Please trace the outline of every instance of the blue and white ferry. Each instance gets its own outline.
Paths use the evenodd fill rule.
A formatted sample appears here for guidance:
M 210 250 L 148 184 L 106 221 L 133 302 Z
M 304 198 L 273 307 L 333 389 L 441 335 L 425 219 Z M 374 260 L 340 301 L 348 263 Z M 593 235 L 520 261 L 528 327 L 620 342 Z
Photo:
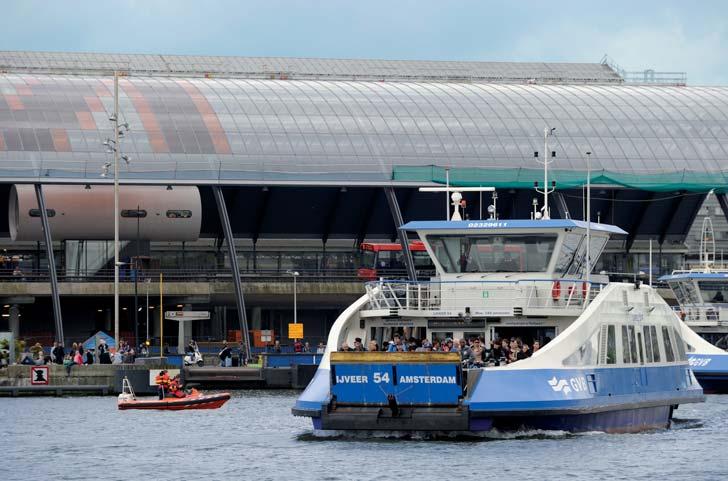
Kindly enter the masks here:
M 311 383 L 297 400 L 292 414 L 312 418 L 314 430 L 474 433 L 498 429 L 540 429 L 578 431 L 632 432 L 668 427 L 674 410 L 679 404 L 704 401 L 703 391 L 692 373 L 686 357 L 684 333 L 678 318 L 653 288 L 637 283 L 609 283 L 606 278 L 590 277 L 584 267 L 587 249 L 594 264 L 611 235 L 625 235 L 624 231 L 615 226 L 571 220 L 490 220 L 474 221 L 415 221 L 400 227 L 418 234 L 437 269 L 437 275 L 428 281 L 377 281 L 366 284 L 366 294 L 344 310 L 331 329 L 325 354 Z M 483 337 L 486 344 L 497 338 L 519 337 L 530 343 L 535 340 L 546 344 L 530 357 L 506 365 L 468 368 L 457 352 L 342 352 L 343 343 L 353 346 L 358 337 L 365 346 L 373 339 L 384 346 L 396 333 L 407 338 L 452 339 Z
M 696 377 L 706 393 L 728 394 L 728 353 L 724 349 L 728 344 L 728 268 L 716 265 L 714 235 L 710 216 L 703 219 L 700 247 L 700 268 L 673 271 L 671 275 L 663 276 L 659 280 L 667 283 L 673 292 L 679 304 L 678 316 L 682 319 L 683 336 L 685 337 L 689 363 Z

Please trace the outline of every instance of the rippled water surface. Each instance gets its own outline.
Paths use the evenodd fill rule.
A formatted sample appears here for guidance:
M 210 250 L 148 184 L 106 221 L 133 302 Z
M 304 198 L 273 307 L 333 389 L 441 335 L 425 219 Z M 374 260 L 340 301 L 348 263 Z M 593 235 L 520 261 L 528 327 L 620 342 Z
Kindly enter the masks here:
M 385 479 L 410 480 L 419 479 L 492 479 L 515 481 L 534 479 L 570 479 L 728 480 L 728 396 L 709 396 L 706 404 L 684 405 L 676 411 L 674 425 L 670 430 L 620 435 L 597 433 L 574 435 L 558 432 L 530 432 L 496 435 L 476 440 L 395 439 L 364 437 L 321 436 L 312 432 L 309 420 L 289 415 L 297 391 L 240 391 L 220 410 L 171 412 L 117 411 L 115 397 L 43 398 L 0 398 L 0 479 L 108 479 L 283 479 L 292 480 Z

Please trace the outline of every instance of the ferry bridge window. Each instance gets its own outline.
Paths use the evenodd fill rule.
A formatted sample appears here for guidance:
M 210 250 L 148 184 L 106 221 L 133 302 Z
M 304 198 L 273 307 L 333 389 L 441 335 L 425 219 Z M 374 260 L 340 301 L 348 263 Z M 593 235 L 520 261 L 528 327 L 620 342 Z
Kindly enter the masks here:
M 167 210 L 166 213 L 166 217 L 171 218 L 191 218 L 192 216 L 192 211 L 190 210 Z
M 34 208 L 29 210 L 28 215 L 31 217 L 40 217 L 41 213 L 40 209 Z M 47 217 L 53 217 L 56 215 L 56 211 L 53 209 L 46 209 Z
M 728 283 L 722 282 L 700 281 L 699 280 L 698 285 L 700 293 L 704 302 L 717 303 L 728 303 Z
M 664 343 L 665 351 L 666 362 L 675 362 L 675 357 L 671 337 L 669 328 L 666 326 L 662 326 L 661 329 Z
M 525 235 L 513 234 L 504 235 L 473 236 L 469 235 L 429 235 L 428 240 L 431 244 L 438 260 L 446 273 L 489 272 L 545 272 L 553 253 L 557 235 Z

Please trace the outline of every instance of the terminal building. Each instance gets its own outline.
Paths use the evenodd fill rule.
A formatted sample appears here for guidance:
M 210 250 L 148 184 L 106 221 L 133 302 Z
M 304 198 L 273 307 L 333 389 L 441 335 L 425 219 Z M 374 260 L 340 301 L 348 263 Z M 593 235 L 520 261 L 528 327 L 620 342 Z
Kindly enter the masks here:
M 643 271 L 655 278 L 683 266 L 691 245 L 690 231 L 710 191 L 709 212 L 725 225 L 728 153 L 728 87 L 687 87 L 685 75 L 624 72 L 609 61 L 588 64 L 560 63 L 449 62 L 55 53 L 0 51 L 0 200 L 0 280 L 1 330 L 11 329 L 21 337 L 50 342 L 62 327 L 66 342 L 82 340 L 99 330 L 113 331 L 114 148 L 119 153 L 120 331 L 124 339 L 159 338 L 159 312 L 173 310 L 209 310 L 211 320 L 194 322 L 187 334 L 198 339 L 235 339 L 243 317 L 252 330 L 273 330 L 285 345 L 293 317 L 305 325 L 305 339 L 320 342 L 341 310 L 364 292 L 361 267 L 384 268 L 378 275 L 407 274 L 396 250 L 364 256 L 362 245 L 397 242 L 400 221 L 445 218 L 446 196 L 418 191 L 420 186 L 494 186 L 496 193 L 463 192 L 465 218 L 486 219 L 493 204 L 497 218 L 528 218 L 543 205 L 533 183 L 543 184 L 543 159 L 551 160 L 549 182 L 555 181 L 551 217 L 584 219 L 587 156 L 592 170 L 591 219 L 618 225 L 630 234 L 612 243 L 596 268 L 618 277 Z M 117 146 L 112 115 L 118 98 L 120 139 Z M 176 345 L 176 323 L 166 320 L 163 330 Z M 555 129 L 544 151 L 544 128 Z M 239 293 L 232 280 L 239 269 Z M 114 71 L 120 77 L 115 98 Z

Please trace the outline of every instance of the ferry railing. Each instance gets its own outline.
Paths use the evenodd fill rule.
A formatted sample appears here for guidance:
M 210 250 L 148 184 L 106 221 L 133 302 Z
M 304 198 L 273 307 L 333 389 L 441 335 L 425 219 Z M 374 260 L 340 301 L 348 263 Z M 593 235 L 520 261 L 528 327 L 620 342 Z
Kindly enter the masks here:
M 382 280 L 365 284 L 369 302 L 369 309 L 402 309 L 418 311 L 445 309 L 455 309 L 461 311 L 481 308 L 490 309 L 495 308 L 550 309 L 582 311 L 599 293 L 603 285 L 576 279 L 527 279 L 510 281 L 440 281 L 420 282 Z
M 689 326 L 728 326 L 728 306 L 719 306 L 674 306 L 673 309 L 679 317 Z

